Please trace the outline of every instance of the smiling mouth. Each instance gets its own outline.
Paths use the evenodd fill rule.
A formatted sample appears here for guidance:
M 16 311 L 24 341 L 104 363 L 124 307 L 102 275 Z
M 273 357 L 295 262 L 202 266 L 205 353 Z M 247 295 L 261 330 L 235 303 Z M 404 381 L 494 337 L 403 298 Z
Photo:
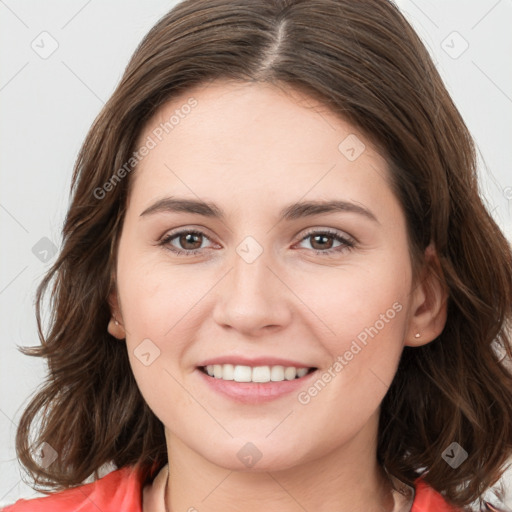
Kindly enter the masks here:
M 271 366 L 251 366 L 227 364 L 216 364 L 214 365 L 200 366 L 198 369 L 210 377 L 227 381 L 231 381 L 249 383 L 260 383 L 289 381 L 302 378 L 318 369 L 314 367 L 311 368 L 275 365 Z

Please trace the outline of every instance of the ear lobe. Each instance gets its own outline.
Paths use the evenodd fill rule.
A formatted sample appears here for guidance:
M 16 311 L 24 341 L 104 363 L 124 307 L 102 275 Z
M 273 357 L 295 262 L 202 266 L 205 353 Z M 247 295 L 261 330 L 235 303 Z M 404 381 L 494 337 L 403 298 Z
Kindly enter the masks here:
M 117 290 L 114 289 L 109 295 L 108 302 L 110 307 L 111 315 L 107 329 L 110 334 L 116 338 L 121 340 L 126 338 L 126 334 L 123 323 L 123 319 L 121 313 L 119 305 L 119 300 L 117 294 Z
M 406 335 L 405 346 L 422 346 L 436 339 L 444 329 L 447 318 L 447 308 L 448 292 L 437 254 L 433 245 L 430 244 L 425 251 L 425 262 L 421 275 L 415 288 L 412 293 L 411 308 L 412 314 Z

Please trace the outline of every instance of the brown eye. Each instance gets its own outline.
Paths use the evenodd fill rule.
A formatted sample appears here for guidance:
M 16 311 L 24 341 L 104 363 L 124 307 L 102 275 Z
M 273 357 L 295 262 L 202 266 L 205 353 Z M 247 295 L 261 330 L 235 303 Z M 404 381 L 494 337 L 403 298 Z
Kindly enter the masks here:
M 355 246 L 355 241 L 335 231 L 313 231 L 308 233 L 302 238 L 301 243 L 309 239 L 312 250 L 317 254 L 322 255 L 329 255 L 335 253 L 339 253 L 346 250 L 349 250 Z M 335 246 L 336 241 L 340 245 Z
M 169 249 L 170 251 L 180 255 L 194 255 L 202 250 L 202 243 L 205 239 L 209 240 L 203 232 L 191 230 L 184 230 L 179 232 L 170 234 L 164 237 L 159 244 Z
M 318 235 L 310 235 L 311 240 L 311 244 L 314 249 L 322 250 L 323 249 L 331 249 L 334 243 L 334 238 L 330 235 L 320 234 Z
M 201 234 L 191 233 L 185 233 L 187 234 L 182 234 L 178 236 L 178 240 L 181 247 L 185 249 L 192 250 L 200 248 L 201 244 L 202 236 Z M 199 239 L 199 247 L 197 247 L 198 243 Z

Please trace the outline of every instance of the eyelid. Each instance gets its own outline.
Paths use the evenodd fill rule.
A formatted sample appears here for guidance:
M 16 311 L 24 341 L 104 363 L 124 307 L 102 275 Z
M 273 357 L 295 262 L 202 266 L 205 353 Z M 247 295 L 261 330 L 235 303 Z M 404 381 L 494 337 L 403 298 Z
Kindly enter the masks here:
M 318 234 L 322 233 L 341 236 L 355 243 L 359 243 L 357 238 L 343 230 L 337 228 L 317 227 L 307 228 L 307 229 L 297 236 L 297 241 L 301 241 L 306 237 L 312 234 Z M 163 235 L 159 237 L 158 241 L 164 238 L 168 238 L 169 236 L 181 234 L 184 232 L 191 233 L 195 232 L 201 234 L 212 241 L 212 236 L 208 234 L 209 232 L 208 227 L 191 225 L 189 226 L 185 226 L 165 231 Z
M 183 234 L 193 234 L 200 235 L 204 238 L 208 239 L 210 242 L 214 243 L 211 239 L 211 237 L 205 233 L 206 229 L 204 228 L 182 227 L 184 228 L 176 228 L 176 230 L 172 230 L 164 233 L 165 234 L 158 239 L 157 245 L 164 246 L 170 245 L 171 240 L 176 238 Z M 181 249 L 174 247 L 173 248 L 165 247 L 170 251 L 178 255 L 184 254 L 189 255 L 194 255 L 203 250 L 202 248 L 190 250 Z
M 212 242 L 215 237 L 210 234 L 210 230 L 204 226 L 194 225 L 187 225 L 185 226 L 179 227 L 167 230 L 158 238 L 158 242 L 166 238 L 173 237 L 185 233 L 195 233 L 200 234 L 207 238 Z
M 293 247 L 299 244 L 308 238 L 314 235 L 326 235 L 333 238 L 342 245 L 324 250 L 316 249 L 306 249 L 307 251 L 323 257 L 336 256 L 343 252 L 350 251 L 358 245 L 358 240 L 354 237 L 343 231 L 333 228 L 325 228 L 313 227 L 302 233 L 300 237 Z M 202 227 L 188 227 L 184 226 L 167 232 L 159 239 L 158 244 L 178 256 L 193 256 L 202 252 L 205 248 L 192 249 L 190 250 L 180 249 L 171 245 L 170 241 L 184 234 L 192 234 L 199 235 L 215 244 L 211 237 L 206 233 L 207 229 Z
M 345 231 L 339 229 L 333 228 L 323 228 L 313 227 L 315 228 L 310 228 L 303 233 L 299 241 L 301 241 L 309 236 L 313 234 L 327 234 L 331 236 L 335 236 L 346 239 L 346 240 L 351 242 L 355 244 L 360 242 L 356 238 Z
M 350 235 L 340 230 L 329 228 L 311 228 L 304 233 L 303 233 L 299 241 L 294 246 L 315 235 L 319 236 L 323 235 L 334 239 L 341 244 L 337 247 L 332 247 L 325 250 L 313 249 L 306 249 L 306 252 L 310 253 L 312 252 L 316 255 L 326 258 L 335 258 L 347 252 L 349 252 L 358 246 L 358 241 Z

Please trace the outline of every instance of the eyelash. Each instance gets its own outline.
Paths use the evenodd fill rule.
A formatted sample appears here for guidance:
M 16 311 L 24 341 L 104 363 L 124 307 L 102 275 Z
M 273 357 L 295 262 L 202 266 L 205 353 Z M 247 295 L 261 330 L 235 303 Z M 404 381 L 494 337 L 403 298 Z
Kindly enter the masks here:
M 356 246 L 356 242 L 352 239 L 342 236 L 338 232 L 327 229 L 323 230 L 312 230 L 306 233 L 301 239 L 299 243 L 314 235 L 322 235 L 333 238 L 343 244 L 338 247 L 324 250 L 311 249 L 316 255 L 327 256 L 333 255 L 335 253 L 340 253 L 346 250 L 350 251 Z M 199 235 L 209 239 L 203 232 L 196 230 L 182 230 L 182 231 L 171 233 L 161 239 L 158 245 L 167 247 L 166 249 L 180 256 L 193 256 L 199 253 L 203 249 L 185 250 L 178 249 L 170 245 L 170 241 L 184 234 L 188 234 Z

